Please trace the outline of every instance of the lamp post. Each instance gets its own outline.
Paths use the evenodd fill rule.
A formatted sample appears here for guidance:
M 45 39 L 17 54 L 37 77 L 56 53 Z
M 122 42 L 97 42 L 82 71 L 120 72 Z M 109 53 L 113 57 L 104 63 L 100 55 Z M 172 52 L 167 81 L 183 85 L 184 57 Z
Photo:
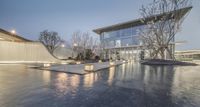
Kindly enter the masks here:
M 61 44 L 61 47 L 64 48 L 65 46 L 65 44 Z
M 74 52 L 76 48 L 78 45 L 79 44 L 75 43 L 74 42 L 73 47 L 72 57 L 74 57 Z
M 14 36 L 16 35 L 16 31 L 14 29 L 10 31 L 11 35 Z M 12 43 L 13 42 L 16 40 L 12 39 Z
M 15 30 L 11 30 L 12 35 L 13 34 L 16 34 L 16 31 Z
M 75 47 L 79 45 L 76 43 L 73 44 L 74 48 Z

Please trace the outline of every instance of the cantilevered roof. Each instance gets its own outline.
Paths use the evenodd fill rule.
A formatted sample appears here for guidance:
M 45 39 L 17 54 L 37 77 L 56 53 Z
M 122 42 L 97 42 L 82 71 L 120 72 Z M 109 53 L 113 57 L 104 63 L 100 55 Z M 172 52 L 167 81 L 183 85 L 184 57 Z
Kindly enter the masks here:
M 10 41 L 23 42 L 30 42 L 31 40 L 26 39 L 18 35 L 14 34 L 12 34 L 12 33 L 0 28 L 0 42 L 2 40 L 6 41 Z
M 113 31 L 114 30 L 118 30 L 120 29 L 132 27 L 141 25 L 145 25 L 145 22 L 141 21 L 144 19 L 142 18 L 138 18 L 140 19 L 133 20 L 126 22 L 113 25 L 105 27 L 100 28 L 93 30 L 95 33 L 100 34 L 103 32 Z M 167 14 L 167 15 L 171 15 L 176 11 L 172 11 L 170 12 L 169 12 L 161 14 L 155 15 L 151 17 L 148 17 L 147 20 L 152 20 L 157 21 L 161 19 L 159 18 L 163 18 L 161 17 Z M 187 7 L 176 10 L 177 13 L 180 13 L 180 18 L 183 17 L 186 13 L 192 9 L 192 5 L 191 7 Z

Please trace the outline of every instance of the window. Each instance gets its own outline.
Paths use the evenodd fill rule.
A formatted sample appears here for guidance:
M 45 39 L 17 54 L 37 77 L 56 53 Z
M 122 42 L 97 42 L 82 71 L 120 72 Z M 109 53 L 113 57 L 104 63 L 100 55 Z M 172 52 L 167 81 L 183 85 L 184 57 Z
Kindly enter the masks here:
M 116 47 L 121 47 L 121 40 L 116 40 L 115 48 Z
M 122 46 L 128 46 L 132 45 L 132 39 L 130 38 L 125 38 L 120 41 L 122 41 L 121 45 L 122 43 Z
M 140 44 L 139 37 L 140 36 L 133 36 L 132 38 L 133 42 L 132 45 L 139 45 Z

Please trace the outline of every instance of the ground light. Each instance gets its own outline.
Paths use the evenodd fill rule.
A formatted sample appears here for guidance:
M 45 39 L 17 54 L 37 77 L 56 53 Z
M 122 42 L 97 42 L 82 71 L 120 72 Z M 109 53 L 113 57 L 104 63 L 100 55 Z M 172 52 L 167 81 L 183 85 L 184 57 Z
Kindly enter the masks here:
M 74 43 L 73 45 L 74 47 L 78 46 L 78 44 Z
M 50 67 L 52 65 L 48 63 L 47 63 L 42 66 L 46 67 Z
M 111 61 L 109 62 L 110 66 L 114 66 L 115 64 L 115 62 Z
M 129 63 L 133 61 L 132 60 L 128 60 Z
M 63 65 L 68 63 L 66 62 L 61 62 L 62 65 L 63 63 Z
M 61 44 L 61 48 L 62 46 L 64 49 L 65 45 L 66 44 Z
M 76 64 L 81 64 L 81 61 L 77 61 Z
M 84 69 L 86 71 L 94 71 L 94 65 L 92 64 L 85 64 Z

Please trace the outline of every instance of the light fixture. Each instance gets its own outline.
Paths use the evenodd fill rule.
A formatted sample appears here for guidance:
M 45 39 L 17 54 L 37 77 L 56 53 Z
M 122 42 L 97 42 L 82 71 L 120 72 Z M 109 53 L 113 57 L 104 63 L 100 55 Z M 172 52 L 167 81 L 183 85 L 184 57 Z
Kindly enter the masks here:
M 86 71 L 94 71 L 94 65 L 90 64 L 85 64 L 84 69 Z
M 73 44 L 74 48 L 75 47 L 79 45 L 76 43 Z
M 61 47 L 65 47 L 65 44 L 61 44 Z
M 97 62 L 102 63 L 102 60 L 100 60 Z
M 46 67 L 50 67 L 52 65 L 48 63 L 47 63 L 42 66 Z
M 66 62 L 61 62 L 62 65 L 63 63 L 63 65 L 68 63 Z
M 16 34 L 16 31 L 15 30 L 11 30 L 12 35 L 13 34 Z
M 115 62 L 111 61 L 109 62 L 110 66 L 114 66 L 115 64 Z
M 77 61 L 76 64 L 81 64 L 81 61 Z

